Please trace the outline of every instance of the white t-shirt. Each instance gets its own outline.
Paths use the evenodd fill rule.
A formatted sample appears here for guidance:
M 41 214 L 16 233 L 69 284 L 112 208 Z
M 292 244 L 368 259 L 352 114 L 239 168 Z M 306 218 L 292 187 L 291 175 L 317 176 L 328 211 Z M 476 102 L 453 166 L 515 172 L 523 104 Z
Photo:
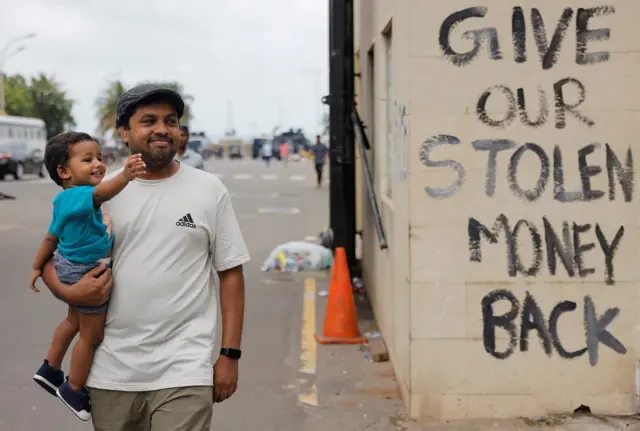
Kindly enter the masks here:
M 212 358 L 216 332 L 217 309 L 216 290 L 217 278 L 214 272 L 229 269 L 248 262 L 250 258 L 226 188 L 215 175 L 181 164 L 177 173 L 168 179 L 151 181 L 136 179 L 108 204 L 114 238 L 113 261 L 114 286 L 107 315 L 104 338 L 96 353 L 87 386 L 107 390 L 132 391 L 147 391 L 175 387 L 213 385 Z

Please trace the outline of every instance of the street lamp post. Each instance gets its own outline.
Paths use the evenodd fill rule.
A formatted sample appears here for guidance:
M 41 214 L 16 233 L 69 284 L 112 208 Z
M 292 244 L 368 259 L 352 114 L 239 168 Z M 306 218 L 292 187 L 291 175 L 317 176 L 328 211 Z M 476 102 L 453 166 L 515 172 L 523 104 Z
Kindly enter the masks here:
M 5 107 L 4 74 L 4 67 L 7 61 L 13 56 L 23 51 L 26 47 L 21 46 L 14 50 L 9 53 L 9 48 L 13 46 L 17 42 L 35 37 L 37 35 L 34 33 L 30 33 L 25 35 L 19 36 L 9 41 L 0 51 L 0 115 L 6 114 Z

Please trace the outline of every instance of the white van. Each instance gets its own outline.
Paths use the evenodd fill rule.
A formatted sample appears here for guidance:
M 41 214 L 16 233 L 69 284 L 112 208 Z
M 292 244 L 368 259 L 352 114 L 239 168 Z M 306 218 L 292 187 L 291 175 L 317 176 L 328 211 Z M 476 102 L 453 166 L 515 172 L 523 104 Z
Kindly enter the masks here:
M 44 158 L 44 153 L 47 142 L 45 124 L 43 120 L 35 118 L 0 115 L 0 180 L 4 179 L 5 175 L 12 175 L 16 179 L 21 179 L 24 174 L 35 173 L 41 177 L 45 175 Z

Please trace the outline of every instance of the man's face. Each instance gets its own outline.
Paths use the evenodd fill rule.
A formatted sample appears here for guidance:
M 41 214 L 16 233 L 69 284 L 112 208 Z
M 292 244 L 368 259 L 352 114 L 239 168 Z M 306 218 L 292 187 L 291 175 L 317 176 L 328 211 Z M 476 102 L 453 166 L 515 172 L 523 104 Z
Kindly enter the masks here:
M 180 149 L 183 150 L 186 148 L 189 139 L 189 135 L 187 131 L 185 130 L 181 130 L 180 133 Z
M 181 140 L 179 125 L 179 119 L 176 111 L 168 102 L 159 102 L 151 104 L 140 105 L 129 120 L 129 129 L 121 128 L 122 136 L 133 154 L 140 153 L 149 171 L 153 172 L 161 169 L 170 164 L 176 153 Z

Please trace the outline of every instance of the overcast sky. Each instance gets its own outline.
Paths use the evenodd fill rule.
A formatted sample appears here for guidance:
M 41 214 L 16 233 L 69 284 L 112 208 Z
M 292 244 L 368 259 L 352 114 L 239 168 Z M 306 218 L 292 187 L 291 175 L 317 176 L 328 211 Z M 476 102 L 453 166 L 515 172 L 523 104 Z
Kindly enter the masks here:
M 318 117 L 324 108 L 315 106 L 320 95 L 328 94 L 328 0 L 3 0 L 0 18 L 0 49 L 13 38 L 33 31 L 38 36 L 20 43 L 27 49 L 6 61 L 5 73 L 31 75 L 42 72 L 55 76 L 75 101 L 74 110 L 78 130 L 94 132 L 96 125 L 95 99 L 110 79 L 121 79 L 127 87 L 144 80 L 177 80 L 183 84 L 187 93 L 195 97 L 193 129 L 220 136 L 228 126 L 227 105 L 231 102 L 234 125 L 240 134 L 250 135 L 256 132 L 268 132 L 280 121 L 282 128 L 301 127 L 310 136 L 318 131 Z

